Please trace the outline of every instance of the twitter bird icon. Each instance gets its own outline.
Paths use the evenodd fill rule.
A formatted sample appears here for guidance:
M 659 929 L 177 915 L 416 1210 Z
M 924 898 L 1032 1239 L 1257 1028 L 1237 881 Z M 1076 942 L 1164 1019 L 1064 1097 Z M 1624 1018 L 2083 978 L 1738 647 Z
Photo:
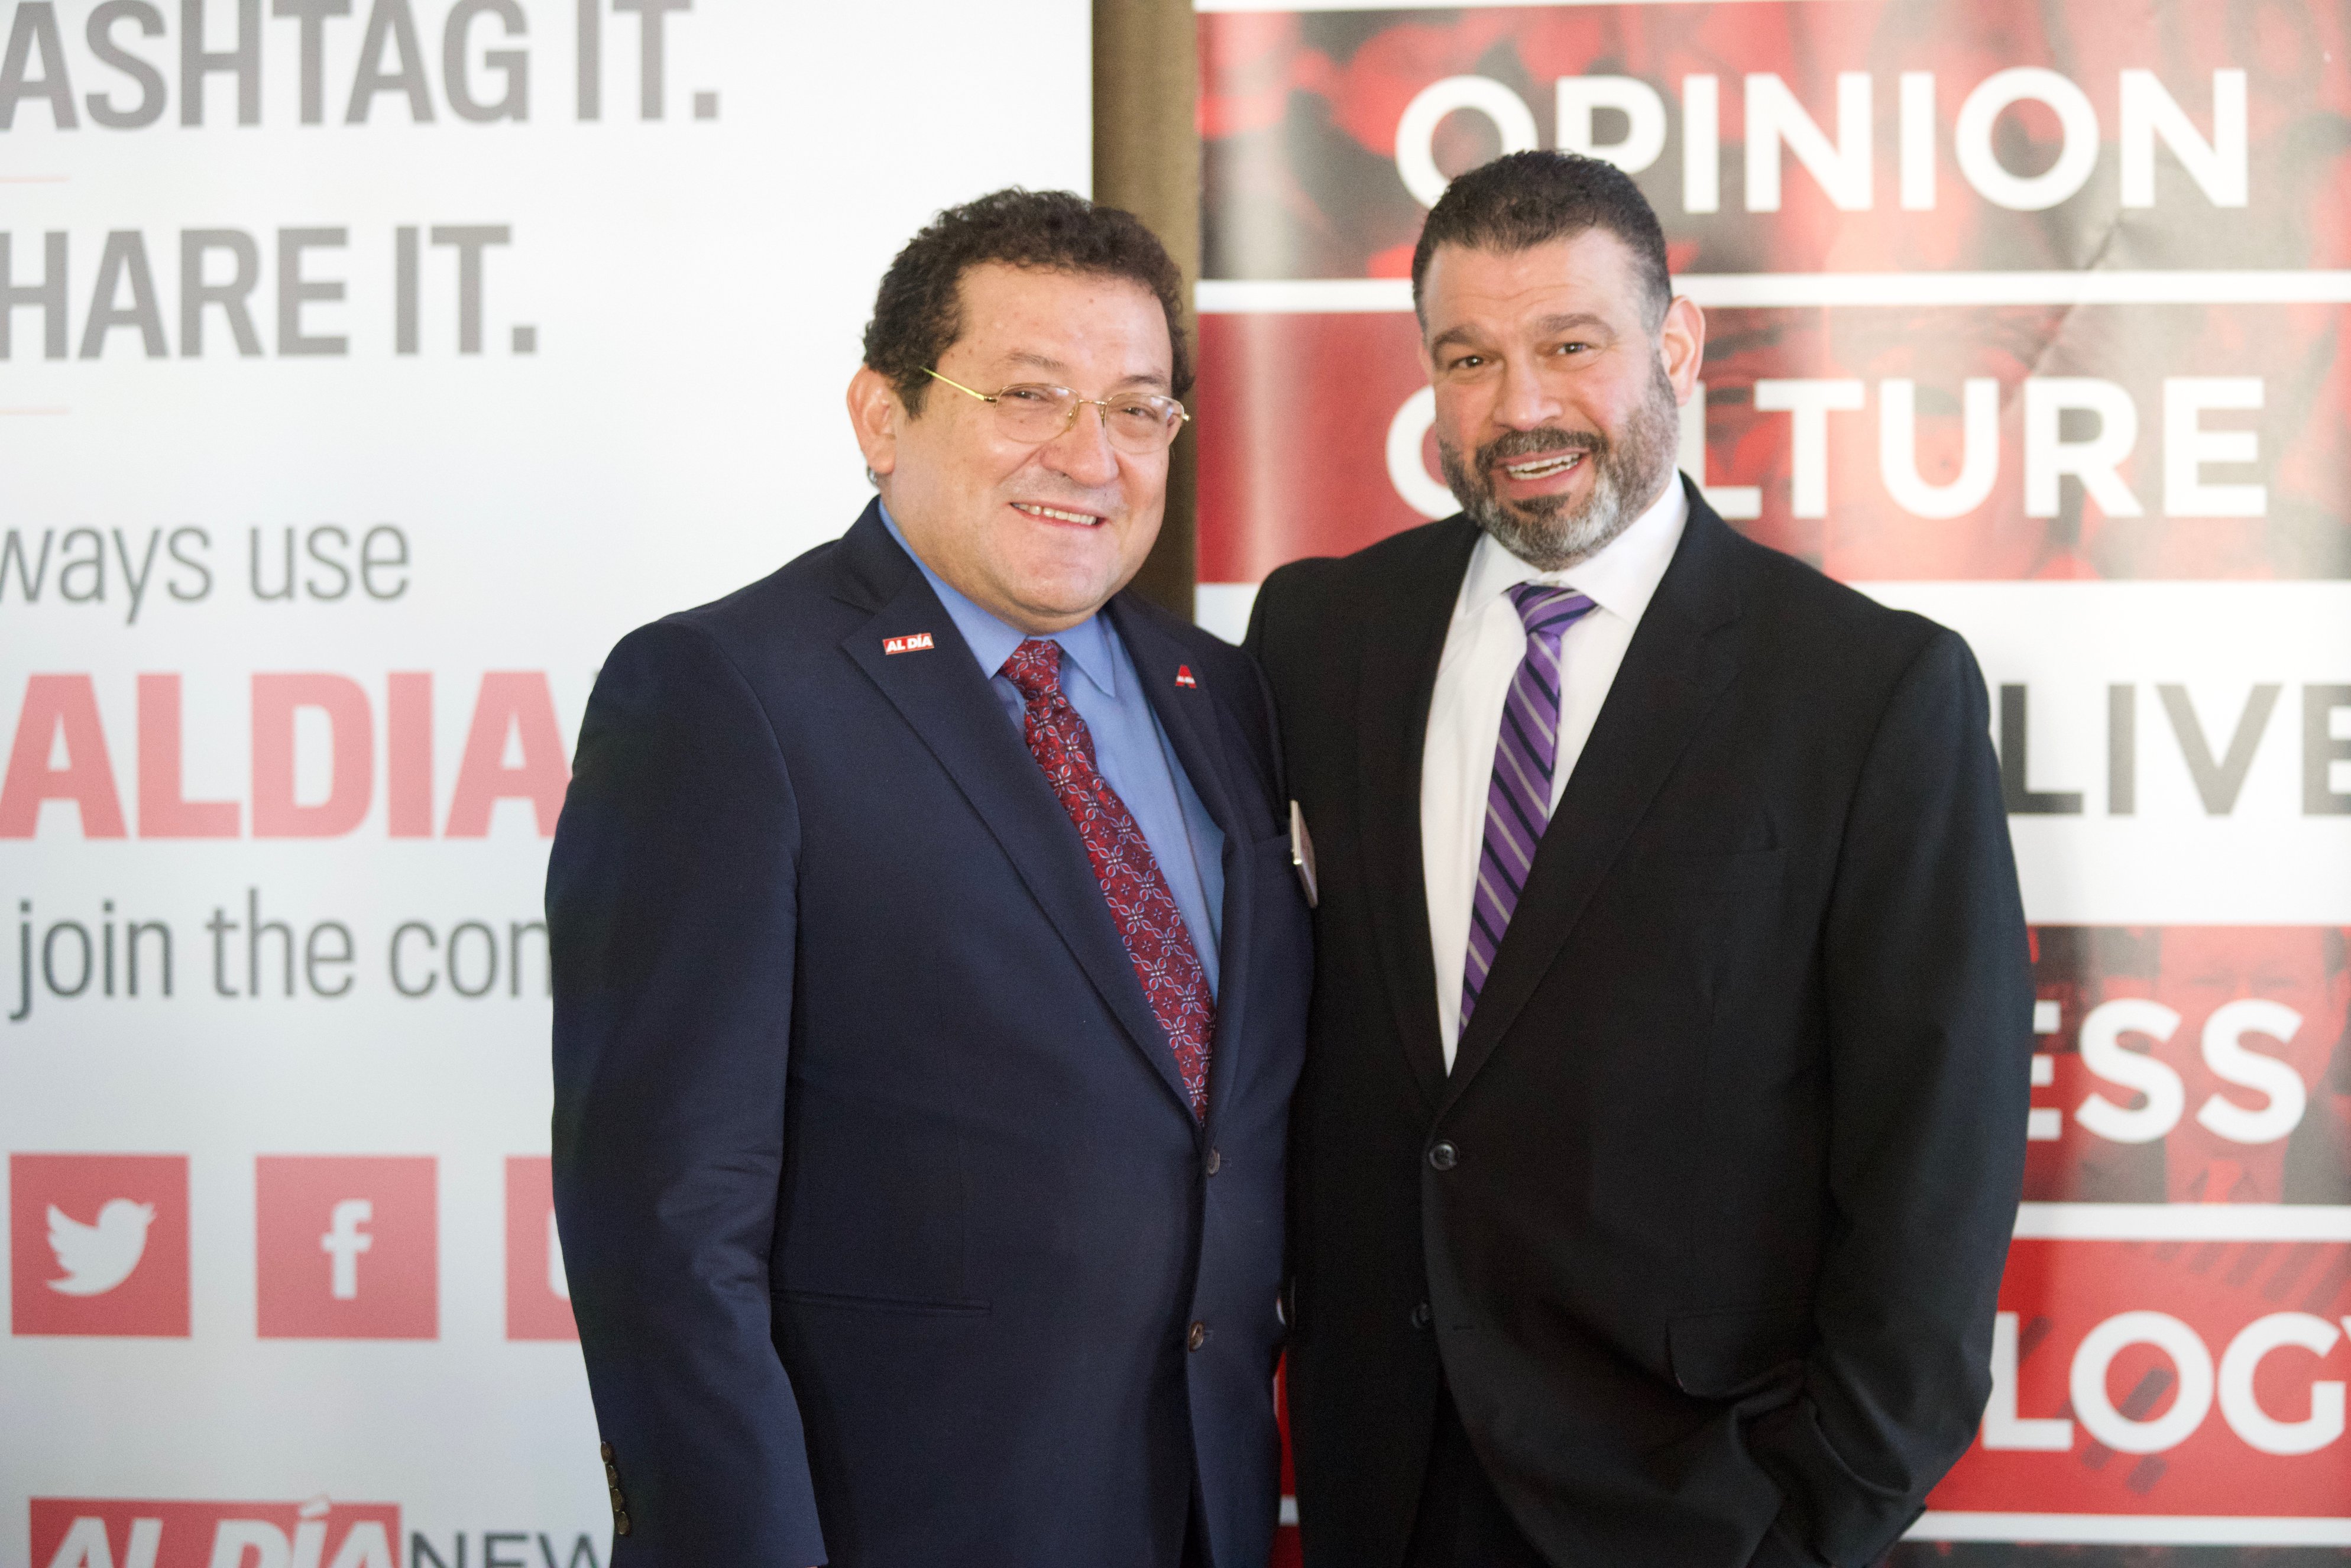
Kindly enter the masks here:
M 84 1225 L 68 1217 L 54 1204 L 47 1207 L 48 1240 L 65 1278 L 47 1281 L 50 1290 L 71 1296 L 98 1296 L 117 1288 L 134 1271 L 145 1251 L 149 1228 L 155 1216 L 155 1206 L 117 1197 L 103 1204 L 94 1224 Z

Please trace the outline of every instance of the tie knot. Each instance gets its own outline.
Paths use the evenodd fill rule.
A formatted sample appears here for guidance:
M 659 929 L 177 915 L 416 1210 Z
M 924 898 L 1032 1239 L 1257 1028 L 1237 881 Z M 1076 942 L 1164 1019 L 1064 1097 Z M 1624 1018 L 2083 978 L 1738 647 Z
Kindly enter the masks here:
M 1527 582 L 1513 586 L 1509 592 L 1529 636 L 1545 636 L 1555 641 L 1569 627 L 1596 607 L 1593 599 L 1569 587 Z
M 1060 693 L 1060 674 L 1063 651 L 1058 643 L 1043 639 L 1030 638 L 1023 641 L 1005 662 L 1000 672 L 1016 686 L 1026 701 L 1032 703 Z

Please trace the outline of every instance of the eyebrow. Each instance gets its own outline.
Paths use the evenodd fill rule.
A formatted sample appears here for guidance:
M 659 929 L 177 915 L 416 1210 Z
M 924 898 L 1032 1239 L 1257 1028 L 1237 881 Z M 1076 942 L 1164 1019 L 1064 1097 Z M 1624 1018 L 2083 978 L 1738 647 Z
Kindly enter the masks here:
M 1013 350 L 1004 356 L 1011 364 L 1030 366 L 1058 376 L 1067 375 L 1069 367 L 1051 357 L 1021 350 Z M 1155 371 L 1132 371 L 1114 384 L 1120 387 L 1141 385 L 1164 389 L 1170 385 L 1169 379 L 1165 373 Z
M 1547 336 L 1563 333 L 1573 329 L 1595 328 L 1613 334 L 1614 329 L 1604 318 L 1593 312 L 1577 310 L 1541 318 L 1536 324 L 1541 332 Z M 1464 326 L 1450 329 L 1431 340 L 1429 347 L 1431 352 L 1456 344 L 1474 341 L 1476 335 L 1470 328 Z
M 1580 311 L 1559 314 L 1542 319 L 1537 325 L 1547 334 L 1554 334 L 1583 328 L 1597 328 L 1604 331 L 1614 331 L 1612 324 L 1597 313 Z

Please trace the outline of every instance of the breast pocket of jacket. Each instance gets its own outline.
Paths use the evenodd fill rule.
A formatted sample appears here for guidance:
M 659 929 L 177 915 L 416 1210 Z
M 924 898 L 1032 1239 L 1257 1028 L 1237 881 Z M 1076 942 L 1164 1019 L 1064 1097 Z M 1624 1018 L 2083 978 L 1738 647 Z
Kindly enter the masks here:
M 1293 841 L 1286 828 L 1272 835 L 1252 839 L 1246 854 L 1259 892 L 1258 901 L 1260 910 L 1285 923 L 1303 924 L 1304 909 L 1304 880 L 1295 862 Z
M 1774 848 L 1723 853 L 1672 851 L 1653 852 L 1625 863 L 1615 877 L 1623 911 L 1644 930 L 1687 950 L 1694 940 L 1705 946 L 1718 946 L 1728 929 L 1761 925 L 1780 918 L 1787 856 L 1782 849 Z
M 1693 852 L 1654 855 L 1642 863 L 1637 873 L 1636 901 L 1652 917 L 1680 930 L 1701 935 L 1708 943 L 1719 941 L 1726 930 L 1771 923 L 1782 917 L 1787 859 L 1785 850 L 1775 848 L 1723 853 Z
M 1653 854 L 1641 863 L 1641 879 L 1652 894 L 1660 894 L 1694 912 L 1725 906 L 1751 906 L 1759 901 L 1768 902 L 1782 887 L 1787 859 L 1784 849 L 1771 848 L 1725 852 L 1679 852 Z
M 1669 988 L 1679 983 L 1703 1016 L 1712 1016 L 1750 984 L 1759 967 L 1768 967 L 1790 917 L 1786 904 L 1786 852 L 1773 848 L 1729 852 L 1655 852 L 1628 863 L 1621 874 L 1622 895 L 1614 912 L 1623 924 L 1610 934 L 1622 951 L 1638 955 L 1645 969 Z
M 1253 886 L 1251 929 L 1248 934 L 1253 972 L 1268 976 L 1287 966 L 1303 979 L 1311 967 L 1311 918 L 1289 833 L 1286 829 L 1279 834 L 1253 841 L 1246 852 Z M 1295 999 L 1301 1017 L 1295 1027 L 1302 1028 L 1304 984 L 1280 988 L 1271 994 Z

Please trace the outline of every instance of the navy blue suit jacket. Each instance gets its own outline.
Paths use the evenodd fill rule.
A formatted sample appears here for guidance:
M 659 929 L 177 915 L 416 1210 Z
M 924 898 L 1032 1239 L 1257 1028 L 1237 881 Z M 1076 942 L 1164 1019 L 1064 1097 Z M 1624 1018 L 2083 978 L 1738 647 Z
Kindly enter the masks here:
M 1248 655 L 1126 595 L 1107 607 L 1187 775 L 1225 834 L 1220 994 L 1207 1124 L 1197 1124 L 1078 836 L 936 598 L 871 507 L 847 535 L 728 598 L 638 630 L 617 645 L 596 682 L 551 859 L 547 903 L 555 970 L 555 1206 L 598 1418 L 617 1479 L 614 1565 L 1176 1564 L 1196 1483 L 1216 1563 L 1261 1565 L 1275 1521 L 1279 1461 L 1270 1386 L 1279 1349 L 1286 1113 L 1301 1061 L 1310 965 L 1308 917 L 1290 866 L 1270 699 Z M 928 633 L 933 646 L 885 653 L 885 639 Z

